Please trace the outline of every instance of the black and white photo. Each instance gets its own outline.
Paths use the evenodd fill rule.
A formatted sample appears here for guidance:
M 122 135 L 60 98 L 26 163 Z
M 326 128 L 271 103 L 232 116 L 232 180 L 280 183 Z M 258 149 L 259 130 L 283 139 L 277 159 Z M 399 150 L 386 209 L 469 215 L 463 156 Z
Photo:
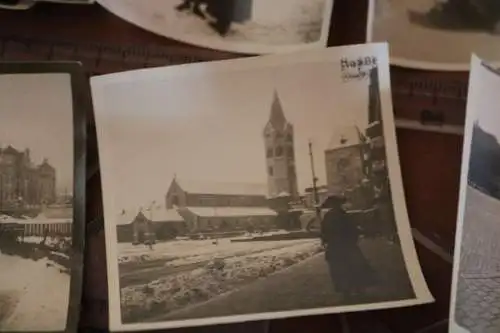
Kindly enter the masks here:
M 187 43 L 203 47 L 231 52 L 253 54 L 262 54 L 295 51 L 313 47 L 326 47 L 330 25 L 330 20 L 333 8 L 333 0 L 166 0 L 145 0 L 141 1 L 125 0 L 97 0 L 101 5 L 118 16 L 138 26 L 163 36 Z
M 103 186 L 111 330 L 134 330 L 203 325 L 414 305 L 433 301 L 419 267 L 409 228 L 401 182 L 390 99 L 388 56 L 386 43 L 219 62 L 135 71 L 92 78 L 92 84 Z
M 484 59 L 493 62 L 500 62 L 500 2 L 495 0 L 370 0 L 370 18 L 368 26 L 368 40 L 374 42 L 386 41 L 390 44 L 391 54 L 391 64 L 419 69 L 436 70 L 468 70 L 471 53 L 475 53 Z
M 500 212 L 500 194 L 498 184 L 498 164 L 500 160 L 500 100 L 498 93 L 500 86 L 500 71 L 493 69 L 474 56 L 471 67 L 464 146 L 456 241 L 453 286 L 452 292 L 450 333 L 492 333 L 500 331 L 500 221 L 498 217 Z
M 84 137 L 80 131 L 74 131 L 74 124 L 82 121 L 84 115 L 81 111 L 85 104 L 81 93 L 72 90 L 77 87 L 83 89 L 82 76 L 77 77 L 79 72 L 71 66 L 63 65 L 12 64 L 2 63 L 0 67 L 0 289 L 0 332 L 32 332 L 37 331 L 66 332 L 75 331 L 78 319 L 80 295 L 83 237 L 83 189 L 79 185 L 75 190 L 75 175 L 84 176 L 84 159 L 79 158 L 80 162 L 75 164 L 75 154 L 83 153 Z M 74 107 L 76 101 L 80 101 L 80 106 Z

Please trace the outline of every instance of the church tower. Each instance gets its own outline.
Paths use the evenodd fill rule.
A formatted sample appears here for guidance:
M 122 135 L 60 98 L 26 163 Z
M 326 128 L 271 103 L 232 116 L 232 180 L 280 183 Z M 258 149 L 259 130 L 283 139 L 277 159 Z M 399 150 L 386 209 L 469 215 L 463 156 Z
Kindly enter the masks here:
M 298 197 L 297 175 L 296 173 L 294 143 L 294 133 L 292 124 L 289 123 L 285 117 L 279 97 L 275 90 L 269 119 L 263 131 L 266 151 L 266 160 L 268 184 L 268 198 L 274 198 L 284 196 Z

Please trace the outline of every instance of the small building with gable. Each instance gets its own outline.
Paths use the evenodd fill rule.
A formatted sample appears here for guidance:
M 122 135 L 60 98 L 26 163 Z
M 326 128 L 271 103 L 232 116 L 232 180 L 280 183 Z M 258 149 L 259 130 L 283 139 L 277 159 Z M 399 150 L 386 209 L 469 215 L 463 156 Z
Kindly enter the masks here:
M 154 242 L 158 240 L 169 240 L 186 233 L 186 225 L 184 219 L 179 215 L 175 209 L 166 209 L 160 206 L 154 206 L 147 209 L 142 209 L 138 212 L 128 211 L 122 211 L 117 218 L 117 236 L 118 242 L 130 242 L 135 244 L 142 243 Z

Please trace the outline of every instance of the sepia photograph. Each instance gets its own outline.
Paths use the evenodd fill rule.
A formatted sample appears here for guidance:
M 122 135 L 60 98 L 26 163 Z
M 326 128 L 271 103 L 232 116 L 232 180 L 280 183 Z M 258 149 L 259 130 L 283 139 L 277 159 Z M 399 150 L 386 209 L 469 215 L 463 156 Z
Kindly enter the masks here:
M 476 54 L 487 61 L 500 63 L 500 2 L 496 0 L 370 0 L 370 18 L 367 33 L 371 42 L 383 42 L 387 41 L 390 45 L 391 57 L 391 64 L 406 67 L 429 70 L 469 70 L 471 53 Z
M 466 131 L 464 139 L 463 166 L 455 251 L 454 276 L 451 307 L 452 322 L 449 332 L 458 333 L 494 333 L 500 331 L 500 222 L 498 218 L 500 211 L 500 188 L 498 183 L 500 159 L 500 98 L 498 94 L 500 87 L 500 71 L 495 71 L 475 56 L 472 62 L 468 97 Z
M 154 33 L 183 42 L 202 47 L 224 51 L 247 54 L 263 54 L 296 51 L 313 47 L 325 47 L 327 43 L 334 0 L 166 0 L 145 0 L 141 1 L 125 0 L 98 0 L 99 4 L 114 14 L 129 22 Z
M 144 70 L 93 78 L 91 83 L 95 109 L 103 187 L 111 330 L 135 330 L 193 326 L 415 305 L 433 301 L 420 269 L 409 227 L 401 182 L 390 99 L 388 53 L 386 44 L 373 44 L 281 55 Z
M 74 180 L 75 168 L 75 138 L 74 123 L 81 120 L 81 116 L 75 116 L 73 104 L 74 92 L 73 72 L 64 66 L 29 64 L 4 64 L 0 65 L 0 174 L 0 332 L 46 331 L 55 332 L 67 332 L 76 326 L 79 308 L 74 306 L 80 302 L 80 295 L 77 283 L 81 278 L 81 250 L 84 234 L 77 239 L 73 236 L 83 225 L 84 220 L 75 221 L 75 200 L 81 200 L 81 194 L 75 196 Z

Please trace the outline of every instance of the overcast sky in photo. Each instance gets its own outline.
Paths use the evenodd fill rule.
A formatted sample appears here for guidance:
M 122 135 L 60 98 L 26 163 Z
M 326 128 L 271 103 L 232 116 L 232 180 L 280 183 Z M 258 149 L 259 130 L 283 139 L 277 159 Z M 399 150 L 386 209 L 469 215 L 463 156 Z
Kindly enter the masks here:
M 0 74 L 0 146 L 5 147 L 11 145 L 18 150 L 30 149 L 30 155 L 33 163 L 39 165 L 46 157 L 49 163 L 56 169 L 56 184 L 59 194 L 66 190 L 70 194 L 73 188 L 73 117 L 71 84 L 69 74 L 59 73 L 47 73 L 42 74 Z
M 150 79 L 142 79 L 134 83 L 125 82 L 105 84 L 97 92 L 94 86 L 94 101 L 98 100 L 96 111 L 100 138 L 100 161 L 111 161 L 102 170 L 102 177 L 107 179 L 107 184 L 112 184 L 103 195 L 111 195 L 118 209 L 136 209 L 154 200 L 163 204 L 167 189 L 174 176 L 188 179 L 219 182 L 238 182 L 266 184 L 267 180 L 263 130 L 269 118 L 275 88 L 280 96 L 285 116 L 294 125 L 296 164 L 300 192 L 312 185 L 308 140 L 313 142 L 315 169 L 320 185 L 326 184 L 325 158 L 324 153 L 333 136 L 339 137 L 347 126 L 357 125 L 363 130 L 367 123 L 368 97 L 369 80 L 356 80 L 342 83 L 338 63 L 325 61 L 246 70 L 222 71 L 216 74 L 199 72 L 189 75 L 162 76 L 156 75 Z

